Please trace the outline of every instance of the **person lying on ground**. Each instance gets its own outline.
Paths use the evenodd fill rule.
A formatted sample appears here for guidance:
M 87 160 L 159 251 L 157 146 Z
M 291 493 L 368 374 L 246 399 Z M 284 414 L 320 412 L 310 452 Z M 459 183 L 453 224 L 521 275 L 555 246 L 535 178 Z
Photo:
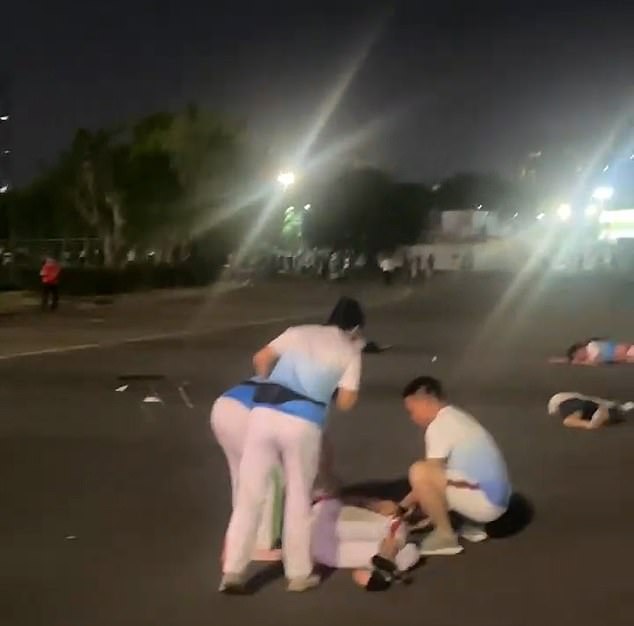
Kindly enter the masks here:
M 547 409 L 549 414 L 560 418 L 566 427 L 594 430 L 608 425 L 612 425 L 623 421 L 625 413 L 634 408 L 634 403 L 630 402 L 621 404 L 614 401 L 588 396 L 575 392 L 561 392 L 553 396 L 548 402 Z
M 354 582 L 369 591 L 383 591 L 417 564 L 420 558 L 418 548 L 414 543 L 408 542 L 410 527 L 407 522 L 392 515 L 397 503 L 357 497 L 326 498 L 313 504 L 311 535 L 311 551 L 314 562 L 331 568 L 352 570 Z
M 565 357 L 552 357 L 549 362 L 562 363 L 567 363 L 575 365 L 580 365 L 593 366 L 605 364 L 613 364 L 634 363 L 634 344 L 618 342 L 606 339 L 594 338 L 572 344 L 568 349 Z
M 422 555 L 451 555 L 459 553 L 463 549 L 451 524 L 449 512 L 453 511 L 470 521 L 468 532 L 485 535 L 484 525 L 501 517 L 508 507 L 512 490 L 505 461 L 493 438 L 472 416 L 447 402 L 441 383 L 433 377 L 423 376 L 408 382 L 402 393 L 405 406 L 413 422 L 425 430 L 426 458 L 411 465 L 409 476 L 411 491 L 400 504 L 400 511 L 406 512 L 416 505 L 431 519 L 435 529 L 423 539 L 420 549 Z

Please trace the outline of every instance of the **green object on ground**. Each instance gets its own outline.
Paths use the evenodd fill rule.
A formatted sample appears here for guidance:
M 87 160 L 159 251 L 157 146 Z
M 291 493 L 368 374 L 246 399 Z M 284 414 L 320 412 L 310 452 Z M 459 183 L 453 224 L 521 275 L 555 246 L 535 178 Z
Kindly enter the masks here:
M 272 540 L 273 546 L 281 544 L 282 535 L 285 497 L 284 496 L 284 478 L 282 468 L 278 468 L 273 469 L 272 477 L 274 488 L 273 522 L 272 525 Z

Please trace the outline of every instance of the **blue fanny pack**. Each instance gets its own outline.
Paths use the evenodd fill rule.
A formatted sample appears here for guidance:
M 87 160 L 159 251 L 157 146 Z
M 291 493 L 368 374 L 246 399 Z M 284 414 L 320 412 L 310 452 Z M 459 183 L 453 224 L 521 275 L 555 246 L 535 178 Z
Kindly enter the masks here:
M 327 404 L 323 402 L 317 401 L 292 390 L 282 385 L 267 382 L 258 384 L 253 397 L 254 402 L 254 406 L 268 407 L 311 422 L 315 424 L 321 428 L 325 422 L 327 410 Z

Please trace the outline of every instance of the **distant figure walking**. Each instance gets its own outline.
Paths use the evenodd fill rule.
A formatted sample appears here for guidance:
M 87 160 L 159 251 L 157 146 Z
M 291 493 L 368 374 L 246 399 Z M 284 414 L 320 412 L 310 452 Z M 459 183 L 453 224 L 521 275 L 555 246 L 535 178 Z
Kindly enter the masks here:
M 433 276 L 435 267 L 435 257 L 433 253 L 430 253 L 427 258 L 426 263 L 426 272 L 427 278 L 431 278 Z
M 384 283 L 389 286 L 393 281 L 393 277 L 396 266 L 392 258 L 390 257 L 384 257 L 379 264 L 383 275 Z
M 51 257 L 47 257 L 44 262 L 40 271 L 40 275 L 42 290 L 42 300 L 41 305 L 43 311 L 49 310 L 53 311 L 58 308 L 59 296 L 59 280 L 61 272 L 61 267 L 57 261 Z

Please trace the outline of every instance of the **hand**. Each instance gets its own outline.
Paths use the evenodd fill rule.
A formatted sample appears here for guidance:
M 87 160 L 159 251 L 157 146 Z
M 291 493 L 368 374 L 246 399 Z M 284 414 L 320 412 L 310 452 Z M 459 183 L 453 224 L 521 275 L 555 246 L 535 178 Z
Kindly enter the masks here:
M 396 502 L 390 501 L 377 501 L 370 504 L 369 508 L 376 513 L 387 517 L 391 517 L 397 515 L 398 511 L 398 506 Z
M 361 351 L 365 348 L 367 341 L 363 336 L 359 335 L 355 335 L 352 340 L 353 346 L 360 351 Z

